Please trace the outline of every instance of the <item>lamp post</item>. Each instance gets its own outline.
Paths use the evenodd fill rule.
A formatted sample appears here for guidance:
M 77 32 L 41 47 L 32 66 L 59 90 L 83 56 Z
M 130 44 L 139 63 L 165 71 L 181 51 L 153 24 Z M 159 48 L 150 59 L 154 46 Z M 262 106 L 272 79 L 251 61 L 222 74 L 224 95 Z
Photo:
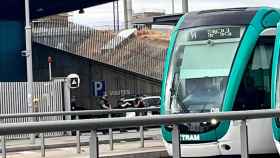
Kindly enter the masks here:
M 189 11 L 189 5 L 188 0 L 182 0 L 182 7 L 183 13 L 188 13 Z
M 26 58 L 27 74 L 27 96 L 28 108 L 29 112 L 33 112 L 33 90 L 32 86 L 33 82 L 33 77 L 32 58 L 32 41 L 31 37 L 32 33 L 30 21 L 30 15 L 29 0 L 25 0 L 25 24 L 26 22 L 25 29 L 26 47 L 25 54 Z M 31 142 L 34 143 L 35 143 L 35 135 L 33 134 L 31 134 Z
M 175 11 L 174 2 L 175 4 L 174 0 L 172 0 L 172 14 L 175 14 Z
M 132 11 L 133 13 L 132 8 L 132 1 L 130 0 L 123 0 L 124 4 L 123 3 L 124 7 L 124 15 L 125 29 L 132 28 L 132 23 L 131 25 L 132 19 Z

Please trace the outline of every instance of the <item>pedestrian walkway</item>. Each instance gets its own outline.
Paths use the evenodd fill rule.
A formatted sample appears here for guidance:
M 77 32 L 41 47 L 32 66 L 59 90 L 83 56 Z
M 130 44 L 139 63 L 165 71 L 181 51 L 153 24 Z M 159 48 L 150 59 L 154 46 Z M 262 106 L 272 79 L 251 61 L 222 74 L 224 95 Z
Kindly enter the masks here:
M 7 141 L 7 151 L 9 152 L 20 151 L 35 150 L 39 150 L 40 148 L 41 142 L 40 138 L 37 138 L 35 144 L 30 144 L 30 140 L 29 139 L 21 140 L 11 140 Z M 63 137 L 54 137 L 46 138 L 45 141 L 46 148 L 50 149 L 51 148 L 76 147 L 76 137 L 74 136 L 65 136 Z M 125 142 L 139 141 L 140 134 L 135 130 L 129 130 L 128 132 L 124 132 L 120 133 L 119 131 L 114 131 L 113 134 L 114 139 L 114 143 Z M 160 130 L 159 128 L 155 128 L 153 129 L 145 130 L 144 133 L 145 140 L 159 140 L 160 138 Z M 104 135 L 100 133 L 98 134 L 99 140 L 99 144 L 109 144 L 109 135 Z M 80 136 L 82 146 L 88 145 L 89 140 L 90 136 L 89 133 L 82 133 L 81 138 Z
M 156 129 L 150 129 L 145 131 L 145 148 L 140 148 L 139 133 L 135 130 L 129 130 L 128 132 L 122 133 L 118 131 L 113 131 L 114 141 L 114 149 L 112 152 L 109 147 L 109 136 L 99 133 L 99 145 L 100 157 L 116 158 L 121 157 L 151 157 L 155 158 L 160 157 L 167 157 L 167 154 L 160 137 L 160 131 L 157 127 Z M 81 137 L 81 144 L 82 146 L 81 151 L 81 155 L 76 153 L 76 136 L 54 137 L 45 139 L 46 151 L 46 157 L 59 158 L 65 158 L 63 157 L 72 158 L 78 158 L 89 157 L 88 140 L 89 142 L 89 133 L 83 133 Z M 30 140 L 11 140 L 7 142 L 7 150 L 8 152 L 7 157 L 10 158 L 41 158 L 40 143 L 41 145 L 40 138 L 37 138 L 35 144 L 30 144 Z
M 99 145 L 100 157 L 107 158 L 144 158 L 142 157 L 149 158 L 154 158 L 167 157 L 167 154 L 165 149 L 161 140 L 149 140 L 145 141 L 145 148 L 140 148 L 140 144 L 137 142 L 124 142 L 116 143 L 115 146 L 115 150 L 111 151 L 110 150 L 108 145 L 107 144 L 103 144 Z M 89 150 L 88 146 L 83 146 L 81 151 L 81 155 L 76 153 L 76 148 L 72 147 L 68 148 L 64 148 L 50 149 L 46 150 L 46 158 L 88 158 L 89 156 Z M 40 150 L 36 150 L 32 151 L 27 151 L 11 152 L 7 154 L 7 158 L 40 158 L 41 156 Z

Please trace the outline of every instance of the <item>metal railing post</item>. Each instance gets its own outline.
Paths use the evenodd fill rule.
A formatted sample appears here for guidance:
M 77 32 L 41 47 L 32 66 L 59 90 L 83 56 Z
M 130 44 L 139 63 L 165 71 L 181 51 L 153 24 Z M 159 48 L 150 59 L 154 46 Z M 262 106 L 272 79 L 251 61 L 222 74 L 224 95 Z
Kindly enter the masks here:
M 3 134 L 3 136 L 1 136 L 1 146 L 2 154 L 2 158 L 6 158 L 6 138 Z M 4 119 L 3 120 L 2 118 L 1 123 L 4 124 Z
M 113 132 L 112 128 L 109 128 L 109 136 L 110 146 L 110 150 L 114 150 L 113 137 Z M 112 118 L 112 114 L 110 112 L 108 115 L 109 118 Z
M 144 130 L 143 126 L 140 126 L 139 132 L 140 136 L 140 147 L 144 148 Z M 141 116 L 143 116 L 143 113 L 141 112 L 138 114 Z
M 35 144 L 36 142 L 36 135 L 38 134 L 34 133 L 32 133 L 29 135 L 30 139 L 30 144 Z M 38 122 L 35 117 L 31 117 L 30 121 L 33 122 Z
M 172 136 L 172 146 L 173 158 L 181 158 L 181 153 L 180 138 L 180 134 L 178 125 L 173 125 Z
M 2 158 L 6 158 L 6 140 L 5 136 L 1 136 L 1 146 L 2 150 L 1 148 L 2 152 Z
M 90 154 L 90 158 L 98 158 L 99 156 L 99 150 L 98 141 L 98 137 L 96 131 L 97 130 L 91 130 L 90 143 L 88 144 L 90 144 L 89 148 L 90 152 L 89 150 Z
M 81 153 L 81 149 L 80 138 L 80 130 L 76 130 L 76 151 L 79 155 Z M 79 120 L 79 115 L 76 115 L 76 120 Z
M 246 122 L 246 120 L 241 120 L 240 132 L 241 146 L 241 158 L 249 158 L 248 153 L 248 132 Z
M 44 133 L 42 133 L 40 134 L 41 142 L 41 157 L 45 157 L 45 142 Z

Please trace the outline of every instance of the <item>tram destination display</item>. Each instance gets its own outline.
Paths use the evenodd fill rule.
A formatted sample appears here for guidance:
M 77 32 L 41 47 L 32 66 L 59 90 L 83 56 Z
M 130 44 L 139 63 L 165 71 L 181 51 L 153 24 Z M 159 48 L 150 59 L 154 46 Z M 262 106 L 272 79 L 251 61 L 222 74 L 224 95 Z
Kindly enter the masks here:
M 190 41 L 194 41 L 211 40 L 221 39 L 236 38 L 240 38 L 240 31 L 241 27 L 231 26 L 229 27 L 217 27 L 205 28 L 197 30 L 192 30 L 194 31 L 189 32 L 188 36 L 188 40 Z

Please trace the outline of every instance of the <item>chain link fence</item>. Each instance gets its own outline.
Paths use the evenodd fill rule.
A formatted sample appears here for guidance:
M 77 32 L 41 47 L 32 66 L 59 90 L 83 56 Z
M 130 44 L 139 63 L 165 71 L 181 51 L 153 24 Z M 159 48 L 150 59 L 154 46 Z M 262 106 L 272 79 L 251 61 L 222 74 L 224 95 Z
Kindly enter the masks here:
M 41 21 L 33 22 L 33 41 L 37 43 L 61 50 L 96 61 L 107 64 L 152 78 L 161 80 L 165 56 L 167 48 L 157 47 L 142 39 L 138 38 L 133 32 L 125 37 L 108 29 L 109 30 L 98 30 L 88 27 L 66 21 L 55 21 L 50 20 L 46 21 Z

